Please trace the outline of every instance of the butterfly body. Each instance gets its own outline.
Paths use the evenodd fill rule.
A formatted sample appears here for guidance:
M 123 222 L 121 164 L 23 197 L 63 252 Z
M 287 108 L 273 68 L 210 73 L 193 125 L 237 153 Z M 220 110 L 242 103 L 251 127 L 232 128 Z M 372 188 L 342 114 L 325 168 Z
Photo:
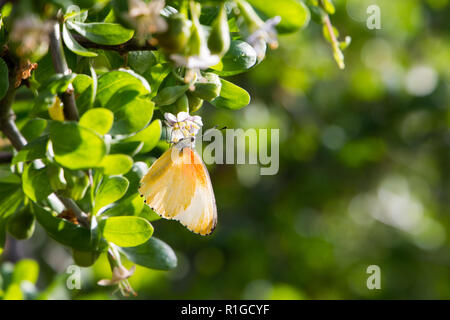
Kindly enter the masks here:
M 153 163 L 148 172 L 142 179 L 139 191 L 144 198 L 145 203 L 154 211 L 163 218 L 177 220 L 193 232 L 203 235 L 208 235 L 213 231 L 217 223 L 217 210 L 211 182 L 207 169 L 200 157 L 190 146 L 182 146 L 175 144 L 170 148 L 158 159 Z

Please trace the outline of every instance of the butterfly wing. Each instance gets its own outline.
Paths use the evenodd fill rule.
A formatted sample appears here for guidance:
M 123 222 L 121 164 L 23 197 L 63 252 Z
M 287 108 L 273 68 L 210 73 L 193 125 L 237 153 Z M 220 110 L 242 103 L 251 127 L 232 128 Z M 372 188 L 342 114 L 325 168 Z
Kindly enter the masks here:
M 203 162 L 196 152 L 190 148 L 185 148 L 181 151 L 174 147 L 172 147 L 163 154 L 159 159 L 155 161 L 141 181 L 140 193 L 144 196 L 145 202 L 148 205 L 157 213 L 164 218 L 169 219 L 173 219 L 179 221 L 191 231 L 204 235 L 210 234 L 214 229 L 217 223 L 217 211 L 212 186 L 208 172 Z

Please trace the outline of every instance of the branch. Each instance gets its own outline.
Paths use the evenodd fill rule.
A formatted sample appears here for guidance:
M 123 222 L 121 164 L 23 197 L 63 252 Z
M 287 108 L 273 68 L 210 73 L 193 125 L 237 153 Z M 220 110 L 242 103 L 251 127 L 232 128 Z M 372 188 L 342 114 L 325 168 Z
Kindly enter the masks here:
M 50 33 L 50 49 L 52 57 L 54 67 L 56 72 L 66 75 L 71 72 L 68 68 L 64 53 L 61 39 L 60 26 L 58 22 L 54 22 L 52 29 Z M 63 109 L 64 115 L 67 120 L 78 121 L 79 118 L 78 109 L 77 109 L 72 85 L 69 85 L 67 91 L 62 94 L 62 100 L 64 107 Z
M 131 51 L 142 51 L 157 50 L 156 46 L 151 45 L 146 42 L 142 45 L 137 39 L 133 38 L 126 42 L 122 44 L 118 45 L 103 45 L 92 42 L 86 38 L 76 33 L 72 33 L 73 38 L 80 44 L 84 47 L 88 49 L 98 49 L 116 51 L 122 54 Z
M 9 67 L 9 87 L 5 96 L 0 102 L 0 128 L 4 134 L 10 141 L 14 148 L 19 151 L 27 144 L 27 141 L 20 132 L 15 123 L 15 114 L 11 108 L 15 95 L 15 83 L 17 71 L 16 67 Z M 80 224 L 86 227 L 89 227 L 88 217 L 77 205 L 73 200 L 65 198 L 59 195 L 56 195 L 66 208 L 72 210 L 76 216 Z M 40 160 L 35 160 L 40 167 L 44 167 L 44 163 Z
M 16 150 L 19 150 L 26 145 L 27 141 L 22 135 L 15 124 L 15 115 L 11 108 L 11 106 L 14 100 L 15 94 L 16 71 L 14 67 L 9 71 L 9 86 L 7 91 L 4 97 L 0 102 L 0 128 L 4 134 L 10 141 L 13 146 Z

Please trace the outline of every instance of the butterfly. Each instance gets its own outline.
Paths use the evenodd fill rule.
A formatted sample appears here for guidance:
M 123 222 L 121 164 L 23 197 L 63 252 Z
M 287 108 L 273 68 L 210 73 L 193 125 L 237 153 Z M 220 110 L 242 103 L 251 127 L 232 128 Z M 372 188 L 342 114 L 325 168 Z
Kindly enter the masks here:
M 177 220 L 191 231 L 203 235 L 210 235 L 217 225 L 217 211 L 214 194 L 209 174 L 206 167 L 201 158 L 192 147 L 196 130 L 191 130 L 190 137 L 177 139 L 167 151 L 151 165 L 147 173 L 141 180 L 139 191 L 147 205 L 160 216 L 166 219 Z M 190 130 L 190 126 L 189 119 L 179 113 L 176 118 L 176 123 L 166 122 L 176 130 Z M 175 116 L 165 114 L 166 119 L 174 120 Z M 182 122 L 187 120 L 187 124 Z

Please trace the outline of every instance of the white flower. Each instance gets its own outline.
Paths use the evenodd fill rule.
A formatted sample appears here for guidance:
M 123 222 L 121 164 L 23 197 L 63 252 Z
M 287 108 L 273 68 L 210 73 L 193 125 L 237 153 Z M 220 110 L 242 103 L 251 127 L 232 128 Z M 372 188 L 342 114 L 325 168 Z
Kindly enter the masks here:
M 195 53 L 191 53 L 186 55 L 178 54 L 172 54 L 170 57 L 178 67 L 179 66 L 186 67 L 187 69 L 202 70 L 206 69 L 219 63 L 220 59 L 218 55 L 211 53 L 206 43 L 206 36 L 204 31 L 197 18 L 193 18 L 194 22 L 195 30 L 198 34 L 198 38 L 200 39 L 200 44 Z
M 179 112 L 176 116 L 170 113 L 165 113 L 164 116 L 166 125 L 171 129 L 171 142 L 176 143 L 182 140 L 195 137 L 203 125 L 202 120 L 200 116 L 192 116 L 185 112 Z
M 180 54 L 172 54 L 170 57 L 175 63 L 178 66 L 182 66 L 188 69 L 198 69 L 203 70 L 215 65 L 219 63 L 220 59 L 219 55 L 211 54 L 208 48 L 204 48 L 200 54 L 200 55 L 189 56 L 185 56 Z
M 266 21 L 256 30 L 249 36 L 248 36 L 246 40 L 255 50 L 257 54 L 258 60 L 259 62 L 265 57 L 266 47 L 267 43 L 271 49 L 275 49 L 278 47 L 277 32 L 275 28 L 281 21 L 281 17 L 277 16 Z
M 199 49 L 199 53 L 192 55 L 172 54 L 170 57 L 178 67 L 179 66 L 186 67 L 187 69 L 202 70 L 206 69 L 219 63 L 220 59 L 218 55 L 211 53 L 205 42 L 202 42 Z M 200 25 L 197 30 L 198 30 L 201 39 L 204 39 L 203 31 Z
M 145 38 L 150 33 L 161 33 L 166 31 L 168 27 L 167 23 L 161 15 L 161 11 L 165 6 L 165 0 L 153 0 L 148 3 L 141 0 L 128 0 L 129 5 L 129 9 L 128 18 L 130 20 L 135 24 L 138 37 Z
M 121 266 L 113 268 L 113 272 L 112 277 L 111 279 L 105 279 L 98 281 L 98 285 L 103 286 L 109 286 L 119 284 L 121 281 L 126 280 L 134 274 L 136 267 L 137 266 L 132 266 L 129 271 L 123 266 L 121 264 Z
M 49 32 L 51 28 L 50 24 L 48 22 L 44 23 L 34 15 L 30 16 L 26 16 L 15 21 L 10 34 L 10 40 L 14 43 L 18 44 L 16 51 L 18 56 L 23 57 L 33 54 L 39 56 L 43 55 L 47 52 L 50 39 L 49 38 Z
M 98 285 L 103 286 L 107 286 L 118 285 L 118 288 L 124 296 L 128 296 L 128 293 L 136 294 L 129 284 L 128 280 L 134 273 L 136 269 L 136 266 L 132 266 L 128 271 L 124 266 L 120 265 L 113 268 L 112 279 L 103 279 L 98 281 Z

